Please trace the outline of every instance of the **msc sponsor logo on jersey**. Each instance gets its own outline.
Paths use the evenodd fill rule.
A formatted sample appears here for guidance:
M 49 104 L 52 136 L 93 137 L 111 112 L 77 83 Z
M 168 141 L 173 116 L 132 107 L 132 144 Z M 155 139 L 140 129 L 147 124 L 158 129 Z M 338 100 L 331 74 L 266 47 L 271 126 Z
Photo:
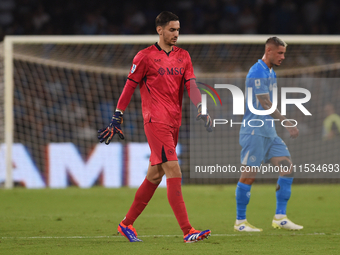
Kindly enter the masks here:
M 168 75 L 183 75 L 184 73 L 184 69 L 183 67 L 179 68 L 178 67 L 170 68 L 166 68 L 166 71 L 164 68 L 160 67 L 158 70 L 158 73 L 161 75 L 167 74 Z
M 131 73 L 134 73 L 136 68 L 136 66 L 137 65 L 133 64 L 131 69 Z
M 160 75 L 164 75 L 166 71 L 165 72 L 164 68 L 160 67 L 158 70 L 158 72 Z

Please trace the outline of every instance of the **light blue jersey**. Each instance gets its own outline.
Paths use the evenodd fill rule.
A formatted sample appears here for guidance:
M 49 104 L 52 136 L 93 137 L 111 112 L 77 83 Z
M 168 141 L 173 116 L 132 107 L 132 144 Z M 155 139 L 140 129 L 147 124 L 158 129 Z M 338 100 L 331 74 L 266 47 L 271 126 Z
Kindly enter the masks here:
M 249 108 L 247 103 L 248 97 L 248 88 L 252 87 L 253 92 L 252 99 L 253 107 L 258 110 L 264 110 L 256 96 L 257 95 L 265 94 L 269 94 L 271 102 L 273 102 L 273 88 L 277 87 L 276 74 L 274 70 L 269 68 L 260 58 L 250 69 L 246 78 L 246 87 L 245 91 L 246 99 L 246 108 L 243 120 L 244 125 L 241 124 L 240 135 L 244 134 L 257 135 L 265 137 L 276 137 L 277 135 L 273 118 L 269 115 L 257 115 L 251 112 Z M 255 121 L 255 119 L 262 120 L 264 124 L 262 125 L 261 121 Z M 251 127 L 253 126 L 262 126 L 260 127 Z M 250 122 L 248 121 L 253 120 Z

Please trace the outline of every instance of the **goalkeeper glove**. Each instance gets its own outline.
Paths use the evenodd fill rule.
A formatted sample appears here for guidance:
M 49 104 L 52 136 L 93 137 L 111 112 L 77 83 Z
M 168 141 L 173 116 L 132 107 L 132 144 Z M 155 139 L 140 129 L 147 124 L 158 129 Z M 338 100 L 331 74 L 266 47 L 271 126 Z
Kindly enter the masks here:
M 122 131 L 120 126 L 123 122 L 123 113 L 120 111 L 116 111 L 112 118 L 112 119 L 109 125 L 105 128 L 98 130 L 99 136 L 98 134 L 98 139 L 99 139 L 101 143 L 105 141 L 105 144 L 109 144 L 113 136 L 117 133 L 121 139 L 124 139 L 124 135 Z
M 212 132 L 212 121 L 210 116 L 209 115 L 208 110 L 206 115 L 203 115 L 201 111 L 202 111 L 202 107 L 201 103 L 200 103 L 197 108 L 198 112 L 198 114 L 196 118 L 196 120 L 201 120 L 199 119 L 203 120 L 204 123 L 207 131 L 210 132 Z

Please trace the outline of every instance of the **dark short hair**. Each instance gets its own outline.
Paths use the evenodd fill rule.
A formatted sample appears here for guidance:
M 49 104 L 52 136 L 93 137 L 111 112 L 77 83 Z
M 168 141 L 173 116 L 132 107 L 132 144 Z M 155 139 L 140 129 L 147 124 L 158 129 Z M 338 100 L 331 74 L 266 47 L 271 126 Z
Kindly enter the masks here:
M 286 43 L 281 39 L 277 37 L 271 37 L 269 38 L 268 38 L 265 45 L 272 44 L 278 47 L 279 46 L 287 47 L 287 43 Z
M 159 25 L 160 26 L 164 27 L 165 26 L 171 21 L 179 21 L 179 20 L 178 16 L 171 12 L 167 11 L 163 11 L 157 16 L 155 21 L 156 29 Z

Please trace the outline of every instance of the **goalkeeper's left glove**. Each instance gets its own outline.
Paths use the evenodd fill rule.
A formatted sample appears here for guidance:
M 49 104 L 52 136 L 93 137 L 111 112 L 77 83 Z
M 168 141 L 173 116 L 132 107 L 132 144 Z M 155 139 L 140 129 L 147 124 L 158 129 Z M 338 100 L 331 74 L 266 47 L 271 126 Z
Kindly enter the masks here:
M 212 121 L 210 116 L 209 115 L 208 110 L 206 115 L 204 115 L 201 113 L 202 109 L 201 110 L 202 106 L 201 103 L 200 103 L 197 108 L 198 112 L 198 114 L 196 118 L 196 120 L 201 120 L 199 119 L 203 120 L 204 123 L 207 131 L 210 132 L 212 132 Z
M 124 135 L 122 131 L 120 126 L 123 122 L 123 113 L 120 111 L 116 111 L 112 118 L 112 119 L 109 125 L 105 128 L 98 130 L 99 136 L 98 134 L 98 138 L 102 144 L 103 141 L 105 141 L 105 144 L 109 144 L 112 138 L 116 133 L 119 135 L 120 139 L 124 139 Z

